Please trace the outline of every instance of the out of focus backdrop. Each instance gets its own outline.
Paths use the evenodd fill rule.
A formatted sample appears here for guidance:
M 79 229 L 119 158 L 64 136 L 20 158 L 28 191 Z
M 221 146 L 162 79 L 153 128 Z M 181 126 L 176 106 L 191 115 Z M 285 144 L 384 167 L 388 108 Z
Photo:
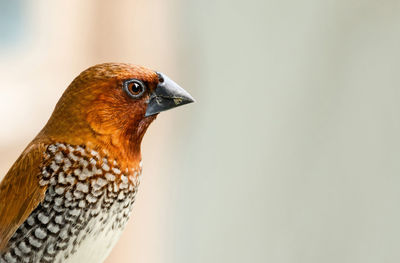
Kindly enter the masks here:
M 278 263 L 344 262 L 400 262 L 400 90 L 400 1 L 296 0 L 249 0 L 245 1 L 207 0 L 56 1 L 0 0 L 0 178 L 4 175 L 23 149 L 45 124 L 64 89 L 85 68 L 101 62 L 126 62 L 144 65 L 163 72 L 180 84 L 196 98 L 196 103 L 160 115 L 146 134 L 143 147 L 144 174 L 132 217 L 122 238 L 106 262 L 170 263 L 199 262 L 270 262 Z

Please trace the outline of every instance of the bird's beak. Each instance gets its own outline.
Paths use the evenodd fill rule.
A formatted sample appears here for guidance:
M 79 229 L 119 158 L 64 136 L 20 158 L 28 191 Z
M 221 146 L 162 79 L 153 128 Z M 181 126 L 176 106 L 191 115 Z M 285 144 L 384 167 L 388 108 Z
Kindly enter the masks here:
M 145 116 L 150 116 L 161 112 L 167 110 L 186 104 L 191 103 L 195 101 L 192 96 L 183 89 L 177 84 L 165 75 L 161 73 L 157 72 L 159 78 L 159 82 L 154 92 L 150 96 Z

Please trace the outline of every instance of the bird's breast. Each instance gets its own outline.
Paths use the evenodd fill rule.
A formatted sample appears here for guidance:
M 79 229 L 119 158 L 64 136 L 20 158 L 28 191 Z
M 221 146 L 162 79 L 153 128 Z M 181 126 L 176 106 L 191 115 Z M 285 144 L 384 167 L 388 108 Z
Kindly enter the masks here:
M 141 168 L 121 170 L 118 162 L 84 147 L 59 143 L 48 146 L 44 156 L 44 163 L 49 164 L 41 168 L 39 185 L 47 187 L 45 198 L 13 235 L 8 244 L 8 249 L 0 255 L 0 263 L 33 262 L 102 262 L 107 256 L 116 242 L 127 221 L 135 199 L 141 172 Z

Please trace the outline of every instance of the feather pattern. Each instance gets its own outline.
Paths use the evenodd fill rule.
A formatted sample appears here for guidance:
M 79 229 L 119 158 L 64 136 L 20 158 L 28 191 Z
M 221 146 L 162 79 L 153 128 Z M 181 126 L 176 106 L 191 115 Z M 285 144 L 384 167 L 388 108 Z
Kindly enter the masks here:
M 140 167 L 121 171 L 117 161 L 84 146 L 77 146 L 60 143 L 48 145 L 46 151 L 42 153 L 44 166 L 43 164 L 35 183 L 47 189 L 43 199 L 37 203 L 34 209 L 10 239 L 4 251 L 0 256 L 0 263 L 29 262 L 100 262 L 104 260 L 113 246 L 128 220 L 139 184 Z M 97 246 L 92 245 L 100 240 Z
M 44 198 L 47 187 L 39 185 L 40 168 L 46 164 L 43 157 L 43 153 L 45 149 L 45 145 L 42 143 L 38 143 L 32 142 L 26 149 L 11 168 L 2 181 L 0 185 L 0 250 L 4 250 L 7 243 L 10 238 L 16 230 L 27 218 L 30 214 Z

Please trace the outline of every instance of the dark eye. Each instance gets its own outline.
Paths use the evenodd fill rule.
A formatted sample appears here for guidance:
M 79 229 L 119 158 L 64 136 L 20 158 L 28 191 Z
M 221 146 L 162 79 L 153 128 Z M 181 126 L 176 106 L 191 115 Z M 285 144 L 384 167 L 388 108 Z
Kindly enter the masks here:
M 145 91 L 145 87 L 144 83 L 139 80 L 135 79 L 132 79 L 125 81 L 123 85 L 124 90 L 129 96 L 133 98 L 137 98 L 141 96 L 144 92 Z

